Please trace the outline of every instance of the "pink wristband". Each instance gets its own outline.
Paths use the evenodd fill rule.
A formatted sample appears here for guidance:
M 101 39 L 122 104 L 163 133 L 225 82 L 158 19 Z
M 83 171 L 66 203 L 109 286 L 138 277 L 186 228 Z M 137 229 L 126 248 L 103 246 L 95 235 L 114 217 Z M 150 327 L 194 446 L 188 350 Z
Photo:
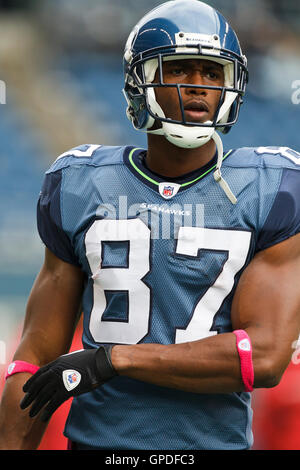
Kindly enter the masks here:
M 250 338 L 247 333 L 243 330 L 236 330 L 232 332 L 236 335 L 236 344 L 240 360 L 241 373 L 246 392 L 252 392 L 253 390 L 254 376 L 254 372 L 252 358 L 252 347 Z
M 36 373 L 39 368 L 38 366 L 29 363 L 24 361 L 17 360 L 9 364 L 9 365 L 6 372 L 5 379 L 5 380 L 9 377 L 17 373 L 24 372 L 32 373 L 32 374 Z

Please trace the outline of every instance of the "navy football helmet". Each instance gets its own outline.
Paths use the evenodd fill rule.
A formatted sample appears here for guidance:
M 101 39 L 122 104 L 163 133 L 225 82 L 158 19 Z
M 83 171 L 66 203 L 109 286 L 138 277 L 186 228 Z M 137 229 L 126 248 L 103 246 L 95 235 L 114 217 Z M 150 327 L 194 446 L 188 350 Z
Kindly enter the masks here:
M 248 78 L 247 61 L 243 54 L 236 34 L 223 16 L 213 8 L 198 0 L 172 0 L 158 6 L 141 19 L 133 29 L 125 45 L 124 62 L 125 85 L 123 91 L 128 104 L 127 115 L 136 129 L 151 133 L 163 135 L 173 144 L 185 148 L 197 148 L 216 136 L 216 130 L 226 133 L 237 120 Z M 215 61 L 222 64 L 224 72 L 224 86 L 216 87 L 188 84 L 165 84 L 163 80 L 162 65 L 165 60 L 196 58 Z M 183 87 L 211 88 L 220 90 L 220 100 L 213 120 L 202 123 L 187 122 L 184 115 L 181 91 Z M 156 87 L 171 87 L 177 87 L 182 118 L 180 122 L 166 117 L 156 98 L 155 91 Z M 159 122 L 159 129 L 152 127 Z M 154 84 L 155 76 L 159 78 Z

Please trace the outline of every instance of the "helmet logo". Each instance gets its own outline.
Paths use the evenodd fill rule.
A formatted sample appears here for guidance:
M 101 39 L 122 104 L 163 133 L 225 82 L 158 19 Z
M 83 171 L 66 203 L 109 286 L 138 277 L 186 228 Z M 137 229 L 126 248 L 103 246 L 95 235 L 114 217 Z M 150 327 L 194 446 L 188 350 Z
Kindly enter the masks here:
M 188 33 L 180 32 L 175 34 L 176 45 L 193 45 L 198 46 L 199 44 L 203 47 L 209 47 L 213 46 L 214 48 L 221 49 L 220 39 L 218 35 L 212 35 L 196 33 Z M 184 49 L 179 49 L 178 52 L 184 52 Z M 186 49 L 190 52 L 190 49 Z

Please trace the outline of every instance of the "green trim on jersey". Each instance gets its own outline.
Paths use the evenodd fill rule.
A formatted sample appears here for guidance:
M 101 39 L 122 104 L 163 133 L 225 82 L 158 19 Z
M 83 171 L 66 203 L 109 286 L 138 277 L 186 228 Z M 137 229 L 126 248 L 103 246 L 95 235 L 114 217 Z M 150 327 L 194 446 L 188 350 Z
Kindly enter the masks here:
M 133 160 L 133 153 L 138 150 L 144 150 L 140 148 L 134 148 L 130 153 L 128 158 L 131 164 L 136 171 L 143 177 L 147 180 L 156 185 L 159 186 L 160 183 L 151 178 L 147 175 L 141 170 L 137 167 Z M 201 179 L 207 174 L 216 168 L 217 164 L 216 164 L 211 167 L 211 168 L 201 175 L 193 180 L 185 183 L 180 184 L 180 187 L 185 187 Z M 227 158 L 232 151 L 232 149 L 230 149 L 223 158 L 223 161 Z

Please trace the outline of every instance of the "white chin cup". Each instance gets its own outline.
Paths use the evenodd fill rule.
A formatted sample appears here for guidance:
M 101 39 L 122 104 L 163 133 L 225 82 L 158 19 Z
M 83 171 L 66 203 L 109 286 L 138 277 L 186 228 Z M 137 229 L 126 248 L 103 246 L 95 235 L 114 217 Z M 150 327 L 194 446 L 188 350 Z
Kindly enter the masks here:
M 190 127 L 182 125 L 165 122 L 162 122 L 162 128 L 152 131 L 147 132 L 152 133 L 158 135 L 162 135 L 171 143 L 179 147 L 184 148 L 196 148 L 201 146 L 207 143 L 212 137 L 215 131 L 215 127 Z M 207 120 L 207 124 L 210 124 L 211 122 Z

